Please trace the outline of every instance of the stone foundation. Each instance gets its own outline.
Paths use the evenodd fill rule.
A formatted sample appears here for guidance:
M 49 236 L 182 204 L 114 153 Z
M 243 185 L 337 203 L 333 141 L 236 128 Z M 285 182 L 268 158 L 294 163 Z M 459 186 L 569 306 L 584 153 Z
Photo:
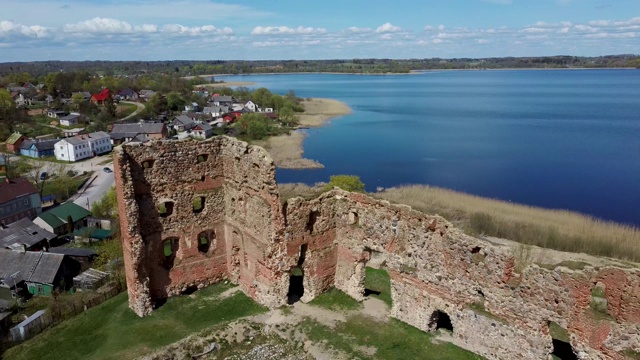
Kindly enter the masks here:
M 149 315 L 157 301 L 226 279 L 238 284 L 246 294 L 267 307 L 274 308 L 287 303 L 291 273 L 302 273 L 304 292 L 300 300 L 306 302 L 334 286 L 360 301 L 364 298 L 365 267 L 371 259 L 382 259 L 391 277 L 393 305 L 391 316 L 425 331 L 436 331 L 438 318 L 449 316 L 454 342 L 491 359 L 545 359 L 553 350 L 549 326 L 552 321 L 567 331 L 573 349 L 580 359 L 623 359 L 623 351 L 640 351 L 640 270 L 613 267 L 587 268 L 578 272 L 561 267 L 551 270 L 532 265 L 516 274 L 515 259 L 508 249 L 466 235 L 439 216 L 426 215 L 403 205 L 394 205 L 357 193 L 351 193 L 336 189 L 309 200 L 294 198 L 283 204 L 277 189 L 274 164 L 265 150 L 231 138 L 219 137 L 204 141 L 167 141 L 125 145 L 115 150 L 115 171 L 130 308 L 140 316 Z

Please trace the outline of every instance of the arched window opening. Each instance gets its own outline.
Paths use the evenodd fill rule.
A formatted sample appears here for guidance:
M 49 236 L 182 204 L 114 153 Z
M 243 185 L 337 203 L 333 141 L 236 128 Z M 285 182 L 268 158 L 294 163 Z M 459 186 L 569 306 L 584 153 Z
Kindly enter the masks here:
M 359 225 L 359 217 L 357 213 L 358 212 L 352 211 L 348 213 L 348 224 L 351 225 Z
M 157 209 L 160 216 L 161 217 L 166 217 L 170 216 L 173 212 L 174 207 L 174 203 L 171 201 L 164 201 L 158 205 Z
M 429 323 L 429 327 L 434 330 L 444 329 L 452 332 L 454 331 L 452 323 L 450 318 L 448 314 L 442 311 L 438 310 L 431 315 Z
M 168 269 L 172 268 L 176 257 L 177 252 L 179 248 L 179 238 L 175 237 L 171 237 L 164 240 L 162 244 L 163 266 Z
M 193 212 L 196 213 L 200 213 L 204 210 L 206 197 L 202 196 L 198 196 L 193 198 L 192 202 Z
M 314 228 L 318 218 L 320 216 L 320 212 L 314 210 L 309 213 L 308 221 L 306 226 L 306 230 L 311 234 L 315 233 L 314 232 Z
M 211 248 L 215 248 L 215 244 L 212 245 L 212 243 L 215 243 L 215 231 L 211 230 L 207 230 L 202 232 L 198 235 L 198 251 L 202 253 L 208 253 Z

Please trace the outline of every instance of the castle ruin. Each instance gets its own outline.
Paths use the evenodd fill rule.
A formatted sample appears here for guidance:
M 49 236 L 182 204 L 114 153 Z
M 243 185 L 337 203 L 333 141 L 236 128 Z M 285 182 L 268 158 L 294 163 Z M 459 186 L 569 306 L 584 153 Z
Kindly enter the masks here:
M 227 279 L 239 285 L 242 291 L 257 302 L 270 308 L 282 306 L 297 296 L 305 303 L 334 286 L 359 301 L 364 298 L 365 267 L 369 261 L 383 259 L 391 279 L 392 317 L 425 331 L 447 326 L 460 344 L 490 359 L 545 359 L 563 345 L 580 359 L 625 359 L 625 352 L 640 351 L 640 272 L 637 268 L 589 267 L 575 271 L 561 266 L 551 270 L 532 264 L 520 270 L 511 251 L 483 240 L 466 235 L 443 219 L 361 194 L 336 189 L 309 200 L 294 198 L 283 203 L 277 188 L 273 161 L 265 150 L 228 137 L 218 137 L 205 141 L 163 141 L 124 145 L 115 150 L 115 174 L 130 308 L 140 316 L 148 315 L 159 301 Z M 552 327 L 562 328 L 570 336 L 565 342 L 552 339 Z

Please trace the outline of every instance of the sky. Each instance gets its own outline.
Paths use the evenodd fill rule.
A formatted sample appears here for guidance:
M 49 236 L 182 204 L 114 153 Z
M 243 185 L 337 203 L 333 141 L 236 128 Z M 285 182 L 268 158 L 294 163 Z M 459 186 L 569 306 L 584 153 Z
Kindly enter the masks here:
M 640 54 L 640 0 L 305 0 L 243 0 L 239 1 L 205 0 L 0 0 L 0 62 L 55 60 L 257 60 L 383 58 L 393 59 L 572 55 L 577 56 L 595 56 L 613 54 Z

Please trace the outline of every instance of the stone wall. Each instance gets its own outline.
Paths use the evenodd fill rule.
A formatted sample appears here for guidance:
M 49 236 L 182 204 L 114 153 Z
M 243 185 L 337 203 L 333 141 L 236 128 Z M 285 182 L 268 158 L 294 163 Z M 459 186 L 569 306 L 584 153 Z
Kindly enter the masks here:
M 372 257 L 382 260 L 391 277 L 393 306 L 391 316 L 425 331 L 434 331 L 444 323 L 451 328 L 454 342 L 491 359 L 515 358 L 544 359 L 554 350 L 549 326 L 555 324 L 569 335 L 572 349 L 582 359 L 622 359 L 624 350 L 640 351 L 640 272 L 636 268 L 590 267 L 577 271 L 562 267 L 551 270 L 530 263 L 522 271 L 510 249 L 468 236 L 440 217 L 423 214 L 403 205 L 394 205 L 360 194 L 336 189 L 311 199 L 294 198 L 283 204 L 277 189 L 273 162 L 263 149 L 227 137 L 220 137 L 205 141 L 156 142 L 123 146 L 115 151 L 116 184 L 119 201 L 130 307 L 140 316 L 148 315 L 159 300 L 226 279 L 239 284 L 242 290 L 258 302 L 273 309 L 291 301 L 292 285 L 302 274 L 303 302 L 309 301 L 333 286 L 359 300 L 364 298 L 365 267 Z M 193 199 L 202 204 L 196 211 Z

